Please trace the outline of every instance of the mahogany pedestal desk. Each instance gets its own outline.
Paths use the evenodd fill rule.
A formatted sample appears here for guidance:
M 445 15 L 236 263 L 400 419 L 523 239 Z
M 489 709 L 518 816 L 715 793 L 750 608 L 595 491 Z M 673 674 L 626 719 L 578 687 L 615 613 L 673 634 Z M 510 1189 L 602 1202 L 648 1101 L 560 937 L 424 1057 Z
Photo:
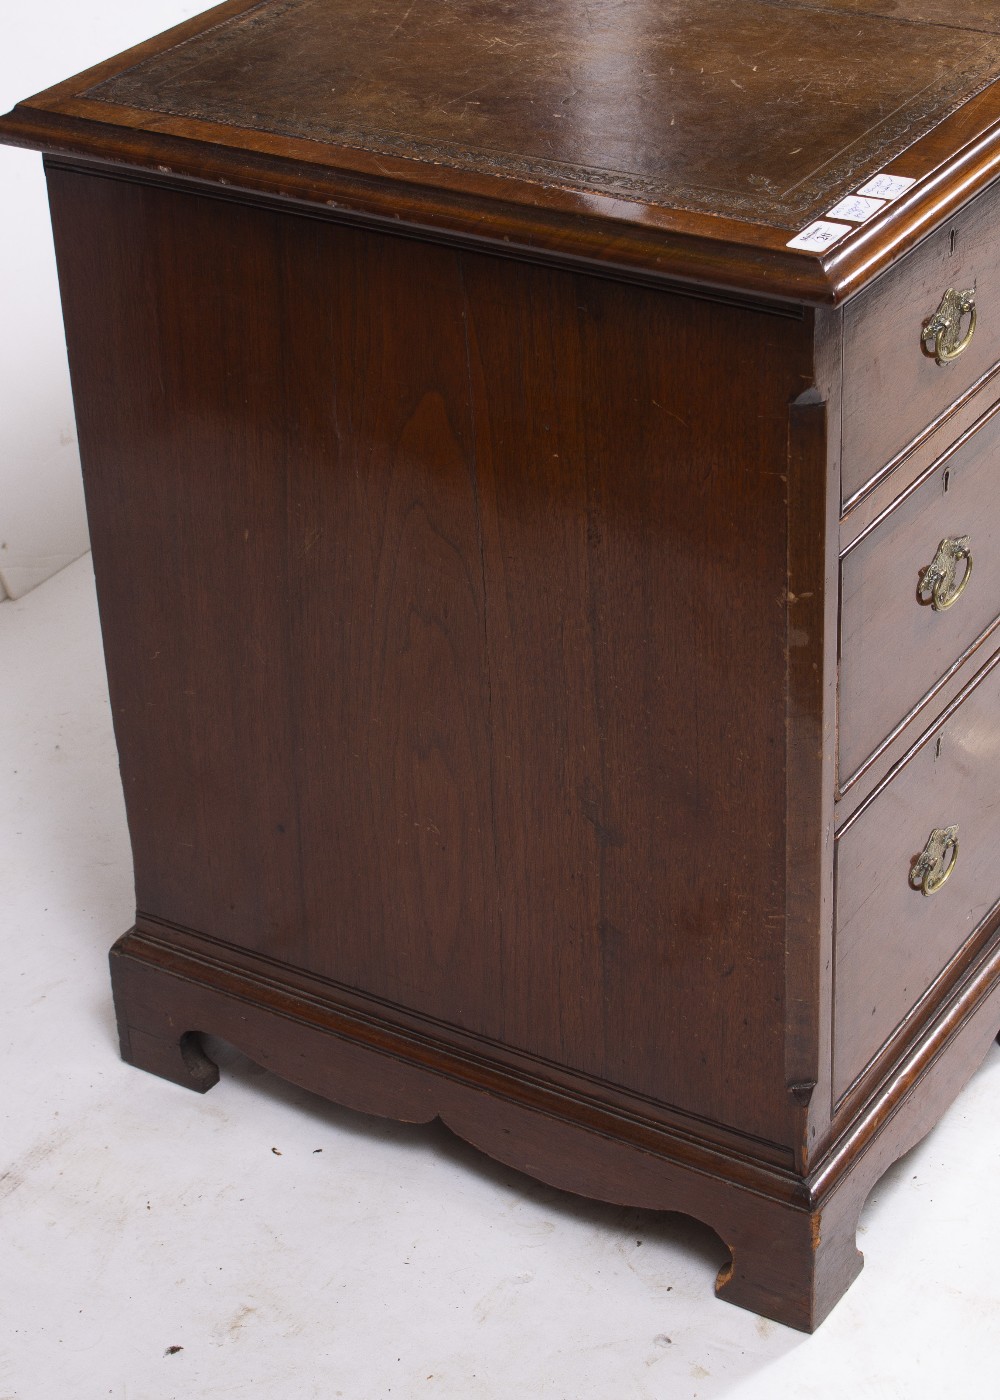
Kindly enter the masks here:
M 870 1187 L 939 1117 L 984 1056 L 1000 1024 L 1000 629 L 1000 188 L 1000 21 L 982 0 L 502 0 L 236 0 L 15 108 L 0 137 L 45 151 L 114 716 L 135 859 L 137 921 L 111 954 L 123 1054 L 134 1064 L 203 1091 L 218 1077 L 199 1036 L 216 1033 L 279 1074 L 361 1111 L 446 1125 L 488 1154 L 549 1183 L 611 1202 L 686 1212 L 712 1225 L 733 1252 L 717 1286 L 725 1298 L 805 1330 L 818 1324 L 860 1269 L 854 1226 Z

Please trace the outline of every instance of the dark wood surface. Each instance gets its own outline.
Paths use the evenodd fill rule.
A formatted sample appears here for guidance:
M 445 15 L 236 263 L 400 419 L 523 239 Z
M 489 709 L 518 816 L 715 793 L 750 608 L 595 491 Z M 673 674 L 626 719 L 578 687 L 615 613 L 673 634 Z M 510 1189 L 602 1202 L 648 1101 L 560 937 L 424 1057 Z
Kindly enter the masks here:
M 863 1263 L 855 1244 L 856 1223 L 868 1194 L 887 1168 L 931 1129 L 988 1052 L 1000 1017 L 1000 949 L 982 957 L 933 1023 L 806 1177 L 762 1168 L 751 1162 L 707 1150 L 688 1136 L 658 1133 L 630 1116 L 614 1114 L 511 1076 L 490 1076 L 379 1026 L 347 1021 L 326 1001 L 297 997 L 273 979 L 245 979 L 217 961 L 185 957 L 173 946 L 136 929 L 116 945 L 111 956 L 123 1055 L 129 1062 L 202 1093 L 218 1080 L 194 1028 L 210 1025 L 267 1068 L 311 1090 L 364 1112 L 420 1123 L 436 1119 L 496 1159 L 563 1189 L 617 1204 L 682 1211 L 712 1226 L 732 1252 L 732 1263 L 721 1271 L 716 1287 L 720 1296 L 801 1330 L 814 1331 L 853 1280 Z
M 969 975 L 993 924 L 972 940 L 947 919 L 932 955 L 897 985 L 864 961 L 873 930 L 850 913 L 877 844 L 841 838 L 839 946 L 833 944 L 832 802 L 836 677 L 840 317 L 779 316 L 367 232 L 130 181 L 50 167 L 50 184 L 116 727 L 135 854 L 139 929 L 123 946 L 117 992 L 128 1058 L 199 1088 L 214 1080 L 195 1033 L 223 1033 L 263 1062 L 359 1107 L 421 1118 L 454 1092 L 520 1097 L 541 1115 L 529 1142 L 502 1144 L 502 1115 L 468 1106 L 444 1111 L 457 1132 L 545 1179 L 609 1199 L 687 1209 L 718 1227 L 735 1254 L 721 1293 L 801 1327 L 815 1326 L 860 1267 L 852 1232 L 870 1178 L 849 1158 L 822 1193 L 808 1184 L 844 1151 L 837 1135 L 870 1122 L 886 1082 L 870 1075 L 849 1120 L 835 1102 L 887 1038 L 881 1064 L 941 1050 L 929 1013 L 891 1036 L 932 983 L 937 1012 L 961 991 L 956 951 Z M 643 1144 L 640 1157 L 570 1134 L 579 1164 L 559 1164 L 565 1121 Z M 706 356 L 727 388 L 726 412 L 699 412 Z M 375 1087 L 387 1055 L 425 1108 Z M 981 889 L 989 859 L 975 839 L 963 857 L 969 889 Z M 873 1126 L 883 1164 L 905 1139 Z M 874 982 L 883 1003 L 874 1031 L 862 1006 Z M 163 591 L 164 560 L 182 581 L 179 597 Z M 981 777 L 963 798 L 986 803 Z
M 199 1034 L 218 1033 L 281 1074 L 362 1110 L 445 1123 L 487 1152 L 549 1182 L 614 1202 L 686 1210 L 716 1227 L 735 1255 L 719 1291 L 796 1327 L 815 1327 L 861 1267 L 853 1233 L 867 1190 L 930 1127 L 980 1060 L 998 1022 L 995 600 L 992 536 L 997 350 L 993 178 L 1000 166 L 1000 25 L 975 4 L 792 4 L 781 0 L 585 6 L 334 0 L 234 1 L 22 105 L 0 123 L 0 138 L 50 151 L 48 172 L 115 723 L 136 865 L 137 921 L 111 958 L 124 1056 L 200 1090 L 215 1082 Z M 917 183 L 824 256 L 788 250 L 789 230 L 886 165 Z M 972 534 L 977 572 L 954 612 L 933 617 L 916 603 L 918 574 L 946 533 Z M 920 333 L 948 285 L 975 285 L 981 322 L 967 355 L 943 369 L 921 352 Z M 932 900 L 909 888 L 908 871 L 933 826 L 961 824 L 960 867 Z M 838 730 L 850 781 L 836 810 Z
M 918 5 L 819 7 L 776 0 L 617 5 L 608 0 L 556 5 L 524 0 L 492 8 L 478 0 L 431 0 L 415 9 L 402 0 L 363 4 L 350 0 L 234 0 L 23 104 L 0 122 L 0 139 L 309 202 L 340 216 L 362 216 L 619 267 L 806 301 L 837 301 L 852 294 L 966 201 L 970 186 L 993 177 L 1000 161 L 1000 36 L 973 15 L 927 18 Z M 788 237 L 885 169 L 914 178 L 917 185 L 823 255 L 787 249 Z
M 1000 442 L 1000 407 L 968 437 L 945 450 L 934 469 L 849 549 L 842 562 L 839 763 L 842 784 L 847 784 L 894 726 L 918 708 L 955 660 L 964 657 L 994 625 L 1000 611 L 1000 506 L 996 466 Z M 921 582 L 943 539 L 969 537 L 974 567 L 965 590 L 949 609 L 935 611 Z M 964 578 L 965 564 L 961 564 L 955 578 Z
M 992 412 L 1000 392 L 1000 361 L 972 383 L 962 395 L 924 425 L 903 450 L 890 459 L 887 470 L 881 470 L 869 489 L 856 496 L 845 510 L 840 522 L 840 552 L 845 555 L 858 538 L 889 511 L 902 492 L 913 488 L 914 483 L 932 471 L 941 456 L 978 427 Z
M 51 186 L 109 668 L 142 913 L 205 932 L 425 1017 L 792 1149 L 794 1105 L 783 1083 L 784 1030 L 768 1009 L 785 994 L 784 474 L 746 470 L 785 451 L 788 400 L 811 368 L 808 326 L 656 293 L 355 232 L 114 181 L 53 171 Z M 693 408 L 705 354 L 732 387 L 725 419 Z M 746 702 L 740 719 L 715 678 L 725 670 Z M 165 558 L 183 580 L 179 599 L 161 588 Z M 742 372 L 764 336 L 766 375 Z M 135 558 L 128 522 L 140 519 L 146 548 Z M 676 366 L 654 353 L 665 342 L 680 353 Z M 694 1005 L 712 1033 L 691 1034 Z M 648 976 L 660 983 L 650 1015 Z
M 876 282 L 868 296 L 853 301 L 844 311 L 844 365 L 843 494 L 846 506 L 852 504 L 926 425 L 933 422 L 1000 361 L 1000 234 L 997 227 L 1000 191 L 994 188 L 952 220 Z M 958 359 L 940 366 L 920 338 L 948 289 L 975 290 L 978 323 L 971 343 Z
M 842 1098 L 905 1019 L 918 1008 L 926 1019 L 942 991 L 938 981 L 952 960 L 971 951 L 970 942 L 996 932 L 1000 886 L 996 852 L 1000 846 L 1000 766 L 997 743 L 1000 702 L 1000 658 L 994 656 L 941 724 L 933 726 L 883 787 L 843 827 L 837 839 L 837 923 L 835 993 L 834 1091 Z M 938 892 L 928 897 L 910 884 L 909 873 L 934 828 L 959 826 L 959 850 L 953 874 Z

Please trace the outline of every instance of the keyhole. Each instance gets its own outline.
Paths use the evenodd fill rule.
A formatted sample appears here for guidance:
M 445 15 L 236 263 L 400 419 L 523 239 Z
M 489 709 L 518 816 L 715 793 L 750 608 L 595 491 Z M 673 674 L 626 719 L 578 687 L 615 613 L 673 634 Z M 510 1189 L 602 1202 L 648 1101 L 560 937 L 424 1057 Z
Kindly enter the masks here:
M 950 468 L 944 471 L 942 481 L 944 494 L 948 492 L 950 484 Z
M 935 759 L 939 758 L 941 753 L 943 736 L 939 735 L 936 741 L 935 752 Z
M 950 233 L 950 255 L 955 255 L 958 236 L 958 230 L 953 228 Z

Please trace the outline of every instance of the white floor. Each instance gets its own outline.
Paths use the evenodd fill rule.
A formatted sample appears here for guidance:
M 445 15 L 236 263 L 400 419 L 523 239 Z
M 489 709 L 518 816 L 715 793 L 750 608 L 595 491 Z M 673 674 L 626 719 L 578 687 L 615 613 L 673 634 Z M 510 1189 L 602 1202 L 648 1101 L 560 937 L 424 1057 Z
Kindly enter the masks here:
M 121 1065 L 116 1051 L 104 954 L 133 912 L 128 850 L 88 557 L 16 602 L 0 603 L 0 865 L 4 1073 L 0 1084 L 0 1400 L 208 1400 L 217 1397 L 473 1400 L 613 1400 L 818 1397 L 956 1397 L 997 1395 L 1000 1354 L 1000 1051 L 998 1047 L 938 1130 L 885 1178 L 865 1208 L 860 1239 L 868 1263 L 857 1283 L 820 1331 L 809 1339 L 713 1299 L 712 1282 L 726 1253 L 710 1230 L 685 1220 L 603 1207 L 562 1195 L 488 1162 L 441 1130 L 403 1127 L 353 1115 L 285 1085 L 226 1050 L 221 1084 L 203 1098 Z

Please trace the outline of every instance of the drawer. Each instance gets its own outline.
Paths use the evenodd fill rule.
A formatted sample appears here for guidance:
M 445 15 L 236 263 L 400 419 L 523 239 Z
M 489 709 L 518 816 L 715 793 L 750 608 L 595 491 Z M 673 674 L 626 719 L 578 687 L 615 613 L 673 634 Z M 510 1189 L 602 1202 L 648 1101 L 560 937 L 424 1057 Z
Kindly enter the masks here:
M 1000 403 L 929 469 L 922 482 L 903 497 L 848 550 L 841 563 L 841 598 L 839 768 L 841 790 L 845 790 L 884 738 L 915 708 L 955 662 L 981 637 L 1000 613 Z M 924 571 L 933 564 L 944 542 L 968 539 L 973 569 L 961 594 L 948 606 L 949 596 L 920 586 Z M 955 585 L 962 586 L 968 564 L 964 558 L 954 557 Z M 961 553 L 958 545 L 945 547 L 941 560 Z
M 969 393 L 1000 357 L 1000 232 L 995 225 L 1000 213 L 1000 190 L 995 185 L 873 283 L 865 294 L 848 303 L 844 315 L 844 360 L 842 488 L 846 506 L 901 453 Z M 939 364 L 922 336 L 948 288 L 975 291 L 977 315 L 976 331 L 967 349 L 950 363 Z
M 839 1100 L 896 1032 L 989 915 L 1000 894 L 1000 654 L 974 678 L 962 700 L 910 752 L 887 783 L 845 825 L 837 839 L 837 928 L 835 948 L 834 1092 Z M 933 894 L 923 894 L 910 875 L 933 831 L 958 826 L 958 850 L 950 878 Z

